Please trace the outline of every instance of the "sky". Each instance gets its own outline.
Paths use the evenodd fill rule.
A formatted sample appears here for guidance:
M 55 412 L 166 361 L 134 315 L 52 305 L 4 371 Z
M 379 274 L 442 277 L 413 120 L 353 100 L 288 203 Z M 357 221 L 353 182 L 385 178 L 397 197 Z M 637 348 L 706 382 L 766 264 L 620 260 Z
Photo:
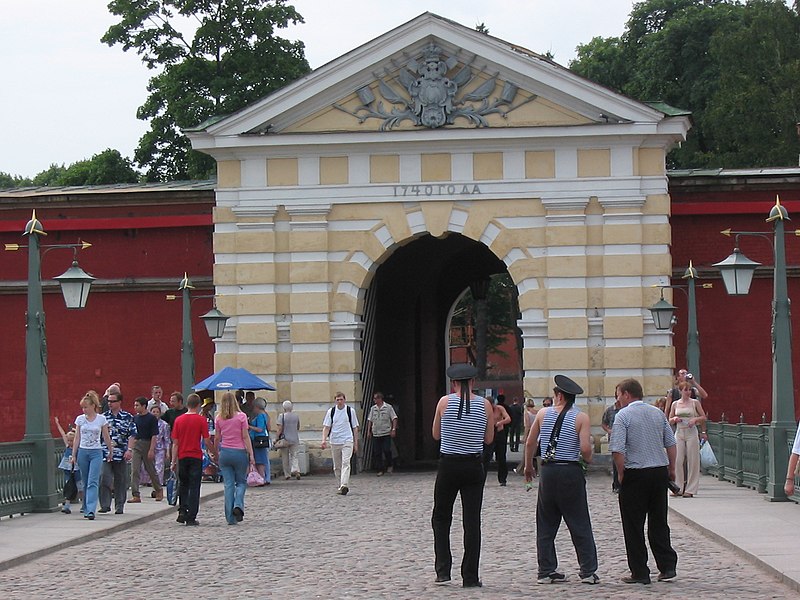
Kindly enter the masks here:
M 155 73 L 143 65 L 134 51 L 123 52 L 120 46 L 108 47 L 99 40 L 115 19 L 106 8 L 107 0 L 0 0 L 0 59 L 5 83 L 0 89 L 0 171 L 29 178 L 55 164 L 71 164 L 113 147 L 129 158 L 149 124 L 136 118 L 136 110 L 147 98 L 147 82 Z M 306 22 L 278 32 L 281 37 L 303 40 L 309 65 L 314 69 L 427 11 L 471 27 L 484 22 L 492 35 L 540 53 L 553 52 L 556 61 L 566 66 L 575 56 L 575 47 L 596 37 L 619 36 L 623 31 L 634 0 L 506 0 L 502 3 L 489 0 L 403 0 L 395 3 L 384 0 L 294 0 L 293 4 Z

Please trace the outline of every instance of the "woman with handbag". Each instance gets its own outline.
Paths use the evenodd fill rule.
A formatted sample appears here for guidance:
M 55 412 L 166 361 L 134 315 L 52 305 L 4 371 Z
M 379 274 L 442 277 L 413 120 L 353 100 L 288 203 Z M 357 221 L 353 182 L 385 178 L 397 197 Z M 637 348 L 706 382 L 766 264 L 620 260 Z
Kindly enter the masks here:
M 676 427 L 676 475 L 675 482 L 680 489 L 678 493 L 672 493 L 673 497 L 680 496 L 691 498 L 697 493 L 700 479 L 700 445 L 699 435 L 705 436 L 705 432 L 698 434 L 697 425 L 705 423 L 706 415 L 699 400 L 691 398 L 692 386 L 691 381 L 682 381 L 678 387 L 682 397 L 670 405 L 669 423 Z
M 235 395 L 231 392 L 226 392 L 222 395 L 219 411 L 215 421 L 216 443 L 218 450 L 218 460 L 224 483 L 224 507 L 226 520 L 229 525 L 235 525 L 244 519 L 244 498 L 247 487 L 248 466 L 255 467 L 252 443 L 248 431 L 248 423 L 246 415 L 240 411 Z
M 271 484 L 271 472 L 269 460 L 269 449 L 270 445 L 269 432 L 269 415 L 265 412 L 266 406 L 266 400 L 260 397 L 255 399 L 253 406 L 253 415 L 249 422 L 249 433 L 253 449 L 255 460 L 255 469 L 263 480 L 262 486 Z
M 298 480 L 301 478 L 298 459 L 300 421 L 299 416 L 293 413 L 293 405 L 291 401 L 285 400 L 282 405 L 284 410 L 283 414 L 278 416 L 278 440 L 275 447 L 280 449 L 284 476 L 287 481 L 293 476 Z

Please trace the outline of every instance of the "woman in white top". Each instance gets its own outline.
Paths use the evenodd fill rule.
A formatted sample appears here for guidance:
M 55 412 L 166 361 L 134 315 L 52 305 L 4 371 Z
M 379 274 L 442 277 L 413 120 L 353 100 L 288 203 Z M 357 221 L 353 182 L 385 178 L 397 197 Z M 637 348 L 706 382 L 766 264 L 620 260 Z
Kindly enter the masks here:
M 77 417 L 75 421 L 76 429 L 71 459 L 72 463 L 78 465 L 84 485 L 83 505 L 82 509 L 85 519 L 94 520 L 97 502 L 103 455 L 101 440 L 104 440 L 109 451 L 108 456 L 109 461 L 113 460 L 113 443 L 110 437 L 108 424 L 106 419 L 100 412 L 100 400 L 98 394 L 90 389 L 79 403 L 84 413 Z

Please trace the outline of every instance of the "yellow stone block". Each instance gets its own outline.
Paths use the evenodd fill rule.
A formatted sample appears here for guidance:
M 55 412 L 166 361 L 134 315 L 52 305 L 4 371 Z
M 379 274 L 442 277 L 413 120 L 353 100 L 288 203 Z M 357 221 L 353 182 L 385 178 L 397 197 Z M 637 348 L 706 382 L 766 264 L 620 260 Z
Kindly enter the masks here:
M 605 367 L 608 369 L 634 369 L 639 367 L 642 363 L 643 355 L 643 351 L 642 347 L 606 347 L 604 351 L 605 359 Z
M 213 233 L 213 242 L 214 252 L 218 254 L 228 254 L 236 252 L 236 233 Z
M 240 353 L 238 359 L 238 367 L 246 369 L 254 373 L 262 373 L 266 374 L 275 373 L 277 365 L 276 355 L 273 353 Z M 268 375 L 266 377 L 267 382 L 274 383 Z
M 231 160 L 227 161 L 217 161 L 217 180 L 219 188 L 236 188 L 241 187 L 241 168 L 240 161 L 236 160 Z
M 642 290 L 639 288 L 604 288 L 602 291 L 603 300 L 602 305 L 607 308 L 613 307 L 622 308 L 636 308 L 643 307 L 642 300 Z
M 605 339 L 617 339 L 630 338 L 641 339 L 643 335 L 643 320 L 641 316 L 611 317 L 606 316 L 603 321 L 603 335 Z
M 241 231 L 236 234 L 236 249 L 237 253 L 260 253 L 273 251 L 269 244 L 272 236 L 265 236 L 263 232 L 251 231 Z
M 324 373 L 331 372 L 330 367 L 329 353 L 325 352 L 310 352 L 294 351 L 291 356 L 291 371 L 293 374 L 318 373 Z
M 550 348 L 547 357 L 547 365 L 550 370 L 563 370 L 584 369 L 588 368 L 588 353 L 586 348 Z
M 560 317 L 558 318 L 549 318 L 547 322 L 548 324 L 548 336 L 550 340 L 565 339 L 585 339 L 588 335 L 588 323 L 585 317 Z
M 643 368 L 656 368 L 675 369 L 675 357 L 674 346 L 649 346 L 644 348 Z M 667 376 L 668 386 L 671 386 L 672 378 Z
M 667 253 L 662 254 L 657 254 L 643 255 L 642 259 L 643 265 L 643 272 L 647 274 L 671 275 L 672 267 L 672 256 Z
M 586 245 L 588 229 L 585 225 L 569 226 L 546 227 L 546 246 L 565 246 Z
M 215 286 L 230 285 L 235 285 L 237 281 L 236 269 L 236 265 L 224 264 L 214 264 L 214 274 L 213 278 Z
M 643 243 L 643 239 L 642 226 L 631 225 L 627 224 L 607 224 L 603 226 L 603 244 L 618 244 L 622 243 L 629 244 L 639 244 Z
M 435 237 L 439 237 L 447 230 L 452 208 L 452 202 L 426 202 L 420 206 L 425 219 L 426 226 L 429 233 Z
M 664 151 L 660 148 L 638 148 L 638 159 L 634 161 L 635 170 L 633 174 L 641 176 L 663 176 L 665 173 L 665 156 Z
M 473 179 L 477 181 L 484 180 L 503 180 L 503 152 L 493 152 L 491 153 L 477 153 L 473 154 Z
M 551 277 L 583 277 L 587 275 L 587 262 L 585 256 L 549 256 L 545 259 L 547 275 Z
M 231 208 L 225 207 L 219 207 L 215 206 L 212 210 L 213 220 L 214 223 L 232 223 L 237 221 L 237 217 L 233 212 Z
M 289 252 L 316 252 L 328 250 L 328 232 L 319 230 L 306 231 L 295 231 L 290 233 L 289 240 Z
M 249 294 L 236 296 L 236 307 L 234 315 L 267 315 L 278 314 L 276 307 L 277 298 L 275 294 Z
M 348 163 L 348 156 L 342 156 L 340 157 L 320 157 L 320 184 L 325 185 L 330 185 L 347 184 L 349 180 Z
M 237 341 L 241 344 L 271 344 L 277 342 L 277 331 L 274 323 L 240 323 L 237 327 Z
M 547 307 L 552 309 L 557 308 L 569 309 L 572 308 L 587 308 L 587 294 L 585 289 L 581 288 L 570 288 L 568 289 L 551 289 L 547 290 L 546 301 Z
M 293 314 L 326 313 L 329 311 L 328 293 L 314 293 L 292 294 L 289 300 L 289 312 Z
M 363 298 L 360 300 L 349 294 L 338 293 L 332 296 L 330 311 L 347 312 L 356 314 L 360 314 L 363 310 Z
M 318 322 L 316 323 L 292 323 L 290 335 L 292 343 L 330 343 L 330 328 L 327 322 Z
M 269 186 L 294 186 L 298 184 L 298 162 L 296 158 L 272 158 L 267 160 L 267 181 Z
M 671 201 L 669 195 L 665 194 L 658 194 L 656 195 L 650 195 L 646 197 L 646 201 L 642 210 L 644 214 L 653 215 L 661 214 L 662 215 L 671 215 Z
M 243 285 L 256 284 L 274 283 L 275 275 L 274 263 L 254 263 L 251 264 L 223 265 L 227 267 L 229 266 L 235 268 L 234 274 L 235 278 L 230 284 L 238 284 Z
M 328 262 L 293 262 L 289 270 L 289 283 L 316 283 L 328 280 Z
M 579 149 L 577 153 L 578 173 L 578 177 L 609 177 L 611 173 L 610 149 Z
M 330 358 L 331 372 L 336 373 L 349 373 L 361 371 L 360 353 L 352 352 L 339 352 L 330 352 Z
M 421 164 L 421 181 L 425 182 L 446 181 L 451 181 L 452 177 L 451 172 L 451 155 L 448 153 L 439 153 L 435 154 L 422 154 L 420 158 Z
M 370 183 L 395 183 L 399 182 L 399 155 L 370 155 Z
M 608 255 L 602 257 L 603 267 L 602 273 L 607 276 L 639 276 L 643 274 L 643 259 L 642 255 Z
M 642 232 L 643 238 L 647 243 L 654 244 L 670 244 L 672 237 L 672 229 L 668 222 L 661 224 L 646 224 L 642 226 Z
M 545 274 L 544 265 L 544 261 L 539 260 L 532 258 L 524 258 L 516 261 L 508 267 L 508 271 L 514 281 L 517 285 L 526 279 L 537 278 Z
M 528 179 L 550 179 L 555 178 L 555 153 L 552 149 L 547 151 L 525 151 L 525 177 Z

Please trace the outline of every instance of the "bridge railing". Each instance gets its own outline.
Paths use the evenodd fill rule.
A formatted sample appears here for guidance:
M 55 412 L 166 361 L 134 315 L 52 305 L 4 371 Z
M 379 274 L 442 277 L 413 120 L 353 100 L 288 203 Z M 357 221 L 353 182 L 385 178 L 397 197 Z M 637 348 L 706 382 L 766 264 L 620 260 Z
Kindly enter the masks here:
M 719 465 L 704 470 L 708 474 L 716 477 L 720 480 L 732 482 L 738 487 L 747 487 L 766 494 L 768 465 L 769 459 L 768 450 L 770 439 L 770 429 L 767 423 L 756 425 L 741 423 L 713 422 L 709 421 L 707 425 L 708 438 Z M 800 479 L 796 478 L 794 495 L 789 498 L 800 504 Z M 796 429 L 792 426 L 787 432 L 788 445 L 787 454 L 791 451 L 791 444 L 794 440 Z
M 0 443 L 0 517 L 33 512 L 33 473 L 36 468 L 45 468 L 41 465 L 33 465 L 33 442 L 18 442 Z M 56 468 L 52 474 L 56 489 L 60 494 L 63 490 L 64 477 L 61 471 Z M 56 442 L 56 466 L 60 461 L 64 451 L 60 438 Z

